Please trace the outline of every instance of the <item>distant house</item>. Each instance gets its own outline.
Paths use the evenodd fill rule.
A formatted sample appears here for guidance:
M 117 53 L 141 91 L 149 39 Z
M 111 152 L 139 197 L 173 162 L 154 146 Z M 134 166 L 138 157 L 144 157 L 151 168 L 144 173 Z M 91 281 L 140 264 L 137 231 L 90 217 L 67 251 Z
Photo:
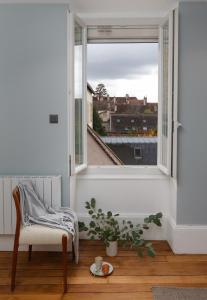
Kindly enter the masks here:
M 87 145 L 88 151 L 88 164 L 91 165 L 123 165 L 123 163 L 117 156 L 113 151 L 112 149 L 108 147 L 95 131 L 88 125 L 87 128 L 87 141 L 88 147 Z
M 110 132 L 117 132 L 119 133 L 136 132 L 140 133 L 147 132 L 151 130 L 157 131 L 157 114 L 151 114 L 153 113 L 147 114 L 116 114 L 116 113 L 110 115 Z
M 93 96 L 93 104 L 97 111 L 98 111 L 99 115 L 103 122 L 103 125 L 108 133 L 112 132 L 127 133 L 130 131 L 138 132 L 141 134 L 148 133 L 152 130 L 156 136 L 157 130 L 157 123 L 158 103 L 147 103 L 147 96 L 140 100 L 135 97 L 130 97 L 128 94 L 124 97 L 108 97 L 99 96 L 101 97 Z
M 128 95 L 124 96 L 126 97 L 118 97 L 100 96 L 101 97 L 94 96 L 93 99 L 93 103 L 97 110 L 98 111 L 108 110 L 108 111 L 112 112 L 116 112 L 119 108 L 119 106 L 124 106 L 126 111 L 129 107 L 134 106 L 138 107 L 145 106 L 147 103 L 147 98 L 145 97 L 142 99 L 140 100 L 136 98 L 138 97 L 131 97 Z
M 147 106 L 146 104 L 144 112 L 153 113 L 157 113 L 158 111 L 158 103 L 147 103 Z
M 157 137 L 123 137 L 112 136 L 108 137 L 102 137 L 102 141 L 110 147 L 123 162 L 126 165 L 156 165 L 157 163 Z
M 92 129 L 93 127 L 93 99 L 94 91 L 90 85 L 91 84 L 87 83 L 87 135 L 87 149 L 88 149 L 87 153 L 88 157 L 87 156 L 88 164 L 91 165 L 120 165 L 124 164 L 122 162 L 110 148 L 104 143 L 96 132 Z M 102 112 L 103 116 L 102 116 L 107 122 L 109 119 L 109 115 L 108 111 L 104 111 Z

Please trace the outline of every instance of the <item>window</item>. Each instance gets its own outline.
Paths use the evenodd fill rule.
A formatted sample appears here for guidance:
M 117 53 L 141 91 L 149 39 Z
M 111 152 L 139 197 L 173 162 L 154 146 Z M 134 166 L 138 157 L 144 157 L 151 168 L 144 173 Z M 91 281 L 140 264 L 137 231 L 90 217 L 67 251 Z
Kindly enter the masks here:
M 142 153 L 141 148 L 139 148 L 135 147 L 134 150 L 134 158 L 137 159 L 142 159 Z
M 173 12 L 169 18 L 163 24 L 160 29 L 160 102 L 161 104 L 159 110 L 159 149 L 158 164 L 163 171 L 170 176 L 171 170 L 171 157 L 172 146 L 171 148 L 172 140 L 172 133 L 173 99 Z
M 171 18 L 165 21 L 160 29 L 160 36 L 158 40 L 158 27 L 130 27 L 96 26 L 88 28 L 88 76 L 87 81 L 92 88 L 86 97 L 91 100 L 85 105 L 88 107 L 87 122 L 90 129 L 86 134 L 92 136 L 88 142 L 88 155 L 91 154 L 96 160 L 95 165 L 109 165 L 113 164 L 128 165 L 157 165 L 168 175 L 171 162 L 172 118 L 172 69 L 173 31 L 172 27 L 173 19 Z M 84 84 L 83 72 L 84 68 L 84 57 L 83 53 L 84 41 L 82 28 L 76 23 L 75 56 L 75 160 L 76 166 L 84 164 L 86 157 L 84 135 L 84 130 L 86 126 L 84 102 L 84 92 L 81 88 Z M 97 152 L 104 154 L 105 158 L 101 157 L 100 163 L 97 163 Z M 148 83 L 139 81 L 142 76 L 149 79 Z M 160 68 L 159 75 L 159 97 L 157 92 L 158 88 L 158 64 Z M 111 84 L 113 79 L 119 87 L 115 91 L 115 87 Z M 112 60 L 107 57 L 108 53 L 112 54 Z M 160 54 L 160 62 L 158 63 L 158 49 Z M 91 166 L 94 163 L 89 159 Z M 136 85 L 131 83 L 136 80 Z
M 93 88 L 93 108 L 95 111 L 95 116 L 93 123 L 94 136 L 97 135 L 93 146 L 88 144 L 88 157 L 91 165 L 157 165 L 157 135 L 158 115 L 156 107 L 158 107 L 158 42 L 131 42 L 123 40 L 118 42 L 109 42 L 88 44 L 87 54 L 88 52 L 88 82 Z M 142 154 L 145 158 L 144 160 L 140 159 L 141 155 L 134 149 L 142 149 Z M 115 157 L 119 160 L 106 159 L 110 152 L 110 157 Z M 151 148 L 151 157 L 145 154 L 149 149 L 147 148 Z M 149 144 L 145 148 L 144 144 Z M 99 162 L 97 158 L 99 152 Z M 98 139 L 101 144 L 97 143 Z
M 83 116 L 83 80 L 82 76 L 83 62 L 83 33 L 82 28 L 76 21 L 75 23 L 75 41 L 74 58 L 75 68 L 74 66 L 75 78 L 75 87 L 74 91 L 75 101 L 75 162 L 76 166 L 82 164 L 83 162 L 83 124 L 82 120 Z
M 70 132 L 70 175 L 72 176 L 76 174 L 86 167 L 86 149 L 85 145 L 86 139 L 86 120 L 91 118 L 89 118 L 91 114 L 89 110 L 89 117 L 87 117 L 87 107 L 85 99 L 87 95 L 86 92 L 86 80 L 85 76 L 86 62 L 86 29 L 84 25 L 79 18 L 75 16 L 71 13 L 68 14 L 69 34 L 69 41 L 68 47 L 70 56 L 70 60 L 68 66 L 69 75 L 70 81 L 70 90 L 69 92 L 71 96 L 69 104 L 70 108 L 69 124 Z

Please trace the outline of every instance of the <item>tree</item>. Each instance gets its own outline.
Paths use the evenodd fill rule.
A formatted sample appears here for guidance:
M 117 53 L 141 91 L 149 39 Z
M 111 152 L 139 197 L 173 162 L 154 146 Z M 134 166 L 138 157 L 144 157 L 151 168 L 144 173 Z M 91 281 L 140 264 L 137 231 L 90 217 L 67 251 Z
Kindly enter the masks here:
M 102 96 L 107 96 L 108 92 L 107 94 L 107 89 L 106 89 L 104 84 L 103 83 L 99 83 L 101 84 L 98 84 L 96 88 L 95 95 L 99 98 Z
M 95 107 L 93 107 L 93 129 L 101 136 L 105 136 L 106 134 L 105 129 L 102 124 L 102 121 Z

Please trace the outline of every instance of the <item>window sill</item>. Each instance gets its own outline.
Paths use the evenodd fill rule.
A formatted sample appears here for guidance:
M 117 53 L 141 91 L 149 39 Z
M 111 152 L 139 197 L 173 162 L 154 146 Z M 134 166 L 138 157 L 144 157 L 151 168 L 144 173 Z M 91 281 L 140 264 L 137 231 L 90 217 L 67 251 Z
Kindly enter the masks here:
M 86 169 L 78 174 L 77 178 L 83 180 L 89 180 L 87 179 L 96 180 L 103 180 L 101 179 L 109 180 L 113 179 L 118 180 L 138 180 L 136 179 L 143 180 L 164 180 L 169 180 L 169 176 L 165 175 L 157 166 L 88 166 Z
M 83 171 L 87 169 L 87 165 L 85 164 L 81 164 L 83 165 L 79 165 L 75 167 L 75 175 L 77 175 Z

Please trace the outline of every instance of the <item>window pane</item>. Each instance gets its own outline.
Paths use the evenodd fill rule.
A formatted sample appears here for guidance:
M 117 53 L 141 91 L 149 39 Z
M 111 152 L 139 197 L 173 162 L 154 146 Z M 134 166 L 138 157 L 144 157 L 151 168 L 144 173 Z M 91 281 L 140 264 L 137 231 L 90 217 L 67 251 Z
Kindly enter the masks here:
M 74 92 L 75 100 L 75 165 L 79 165 L 83 163 L 83 123 L 82 112 L 83 104 L 82 106 L 83 98 L 83 75 L 82 77 L 83 69 L 83 32 L 82 28 L 79 24 L 75 23 L 75 50 L 74 48 L 75 66 L 74 70 L 75 86 Z
M 158 110 L 158 43 L 129 43 L 124 41 L 117 43 L 103 43 L 89 44 L 87 48 L 88 60 L 88 90 L 87 99 L 88 103 L 92 103 L 93 115 L 93 119 L 88 119 L 88 145 L 87 152 L 89 165 L 157 165 L 157 132 Z
M 161 161 L 164 166 L 167 166 L 167 151 L 168 131 L 168 81 L 168 66 L 169 40 L 169 24 L 167 21 L 163 28 L 163 85 L 162 94 L 163 92 L 162 99 L 162 149 L 161 153 L 162 153 Z

